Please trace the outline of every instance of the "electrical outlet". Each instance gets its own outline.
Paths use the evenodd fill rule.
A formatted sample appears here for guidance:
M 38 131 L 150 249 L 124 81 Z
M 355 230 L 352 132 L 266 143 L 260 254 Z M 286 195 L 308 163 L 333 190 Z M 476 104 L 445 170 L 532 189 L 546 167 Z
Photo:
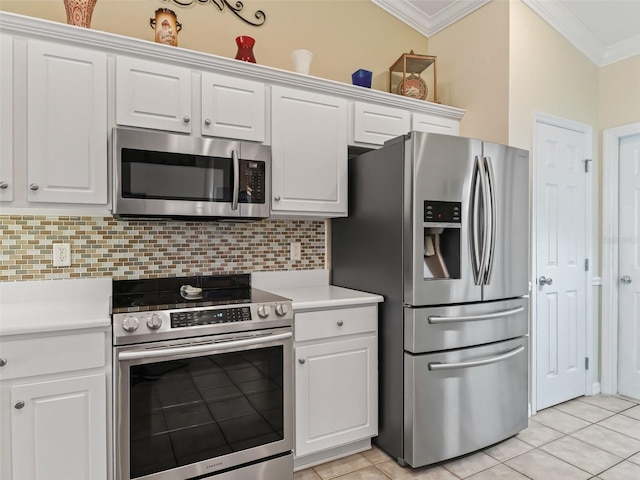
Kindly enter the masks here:
M 53 265 L 59 267 L 67 267 L 71 265 L 71 252 L 69 243 L 57 243 L 53 245 Z
M 293 261 L 297 261 L 301 260 L 301 243 L 299 242 L 291 242 L 290 245 L 290 259 Z

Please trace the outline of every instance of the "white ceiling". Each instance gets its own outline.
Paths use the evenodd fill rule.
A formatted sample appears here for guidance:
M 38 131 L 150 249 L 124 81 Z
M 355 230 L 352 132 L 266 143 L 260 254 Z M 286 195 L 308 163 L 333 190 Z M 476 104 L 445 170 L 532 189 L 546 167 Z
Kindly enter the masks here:
M 598 66 L 603 66 L 640 53 L 640 0 L 521 0 Z M 492 0 L 370 0 L 374 3 L 416 30 L 428 37 L 447 27 Z

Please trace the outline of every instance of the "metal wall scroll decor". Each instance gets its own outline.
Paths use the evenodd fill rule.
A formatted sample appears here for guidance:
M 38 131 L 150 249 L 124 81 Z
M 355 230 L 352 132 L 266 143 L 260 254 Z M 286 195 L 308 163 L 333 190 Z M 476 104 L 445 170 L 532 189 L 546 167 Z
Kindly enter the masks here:
M 266 15 L 263 10 L 258 10 L 254 13 L 255 21 L 243 17 L 241 13 L 244 7 L 243 1 L 238 0 L 234 3 L 227 0 L 164 0 L 164 1 L 173 3 L 179 6 L 188 7 L 197 4 L 204 4 L 211 3 L 217 7 L 221 13 L 226 5 L 232 12 L 235 15 L 244 22 L 253 26 L 260 26 L 264 24 L 266 20 Z

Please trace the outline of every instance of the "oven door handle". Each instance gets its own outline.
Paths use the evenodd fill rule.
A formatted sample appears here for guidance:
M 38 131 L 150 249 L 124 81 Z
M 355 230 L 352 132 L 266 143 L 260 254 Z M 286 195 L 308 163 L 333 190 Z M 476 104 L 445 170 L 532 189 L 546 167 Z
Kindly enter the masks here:
M 487 359 L 467 362 L 455 363 L 448 363 L 432 362 L 428 363 L 428 369 L 432 371 L 445 370 L 476 367 L 496 363 L 507 359 L 517 355 L 524 350 L 524 346 L 520 345 L 520 346 L 504 354 L 493 357 Z
M 182 347 L 172 347 L 144 350 L 118 352 L 118 360 L 133 360 L 162 357 L 185 354 L 211 352 L 262 344 L 288 339 L 292 337 L 292 332 L 287 333 L 268 335 L 253 338 L 237 340 L 223 341 L 211 344 L 201 345 L 194 345 Z
M 519 306 L 512 309 L 478 315 L 456 316 L 442 316 L 430 315 L 427 317 L 428 323 L 432 324 L 451 323 L 473 321 L 478 321 L 501 318 L 507 317 L 518 313 L 524 310 L 524 306 Z

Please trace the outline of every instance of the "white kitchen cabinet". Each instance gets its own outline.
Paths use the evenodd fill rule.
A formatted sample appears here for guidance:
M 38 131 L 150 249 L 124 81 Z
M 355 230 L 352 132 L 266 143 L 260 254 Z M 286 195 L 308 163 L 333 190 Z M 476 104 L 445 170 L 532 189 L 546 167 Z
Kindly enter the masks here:
M 13 165 L 13 44 L 12 37 L 4 34 L 0 34 L 0 57 L 2 60 L 2 67 L 0 70 L 0 201 L 12 201 L 14 188 Z
M 373 437 L 377 434 L 378 405 L 377 400 L 378 377 L 377 364 L 377 305 L 295 313 L 295 457 L 299 458 Z
M 265 87 L 264 83 L 211 73 L 203 72 L 201 76 L 202 116 L 202 136 L 213 136 L 260 142 L 265 142 L 266 115 L 265 110 Z
M 186 133 L 192 133 L 192 94 L 191 73 L 190 69 L 168 64 L 119 55 L 116 60 L 116 124 Z
M 12 386 L 11 392 L 12 467 L 14 479 L 31 480 L 46 478 L 71 480 L 106 479 L 106 443 L 107 439 L 106 420 L 106 376 L 104 373 Z
M 459 120 L 441 116 L 413 112 L 411 122 L 412 122 L 411 129 L 416 131 L 454 135 L 459 135 Z
M 109 471 L 108 462 L 109 415 L 107 410 L 109 369 L 107 361 L 110 346 L 106 330 L 62 333 L 54 335 L 19 335 L 16 340 L 11 336 L 2 337 L 0 368 L 0 442 L 3 446 L 0 456 L 0 478 L 10 480 L 38 480 L 46 478 L 72 480 L 107 480 Z
M 107 58 L 105 53 L 91 49 L 34 40 L 30 40 L 27 45 L 27 167 L 28 202 L 107 204 Z
M 347 103 L 344 98 L 321 94 L 315 92 L 284 87 L 274 86 L 271 91 L 272 107 L 271 123 L 272 141 L 272 216 L 290 216 L 339 217 L 347 215 Z
M 411 128 L 411 112 L 407 110 L 385 106 L 360 102 L 353 102 L 352 127 L 353 138 L 351 143 L 356 145 L 360 143 L 379 145 L 383 145 L 386 140 L 408 133 Z

